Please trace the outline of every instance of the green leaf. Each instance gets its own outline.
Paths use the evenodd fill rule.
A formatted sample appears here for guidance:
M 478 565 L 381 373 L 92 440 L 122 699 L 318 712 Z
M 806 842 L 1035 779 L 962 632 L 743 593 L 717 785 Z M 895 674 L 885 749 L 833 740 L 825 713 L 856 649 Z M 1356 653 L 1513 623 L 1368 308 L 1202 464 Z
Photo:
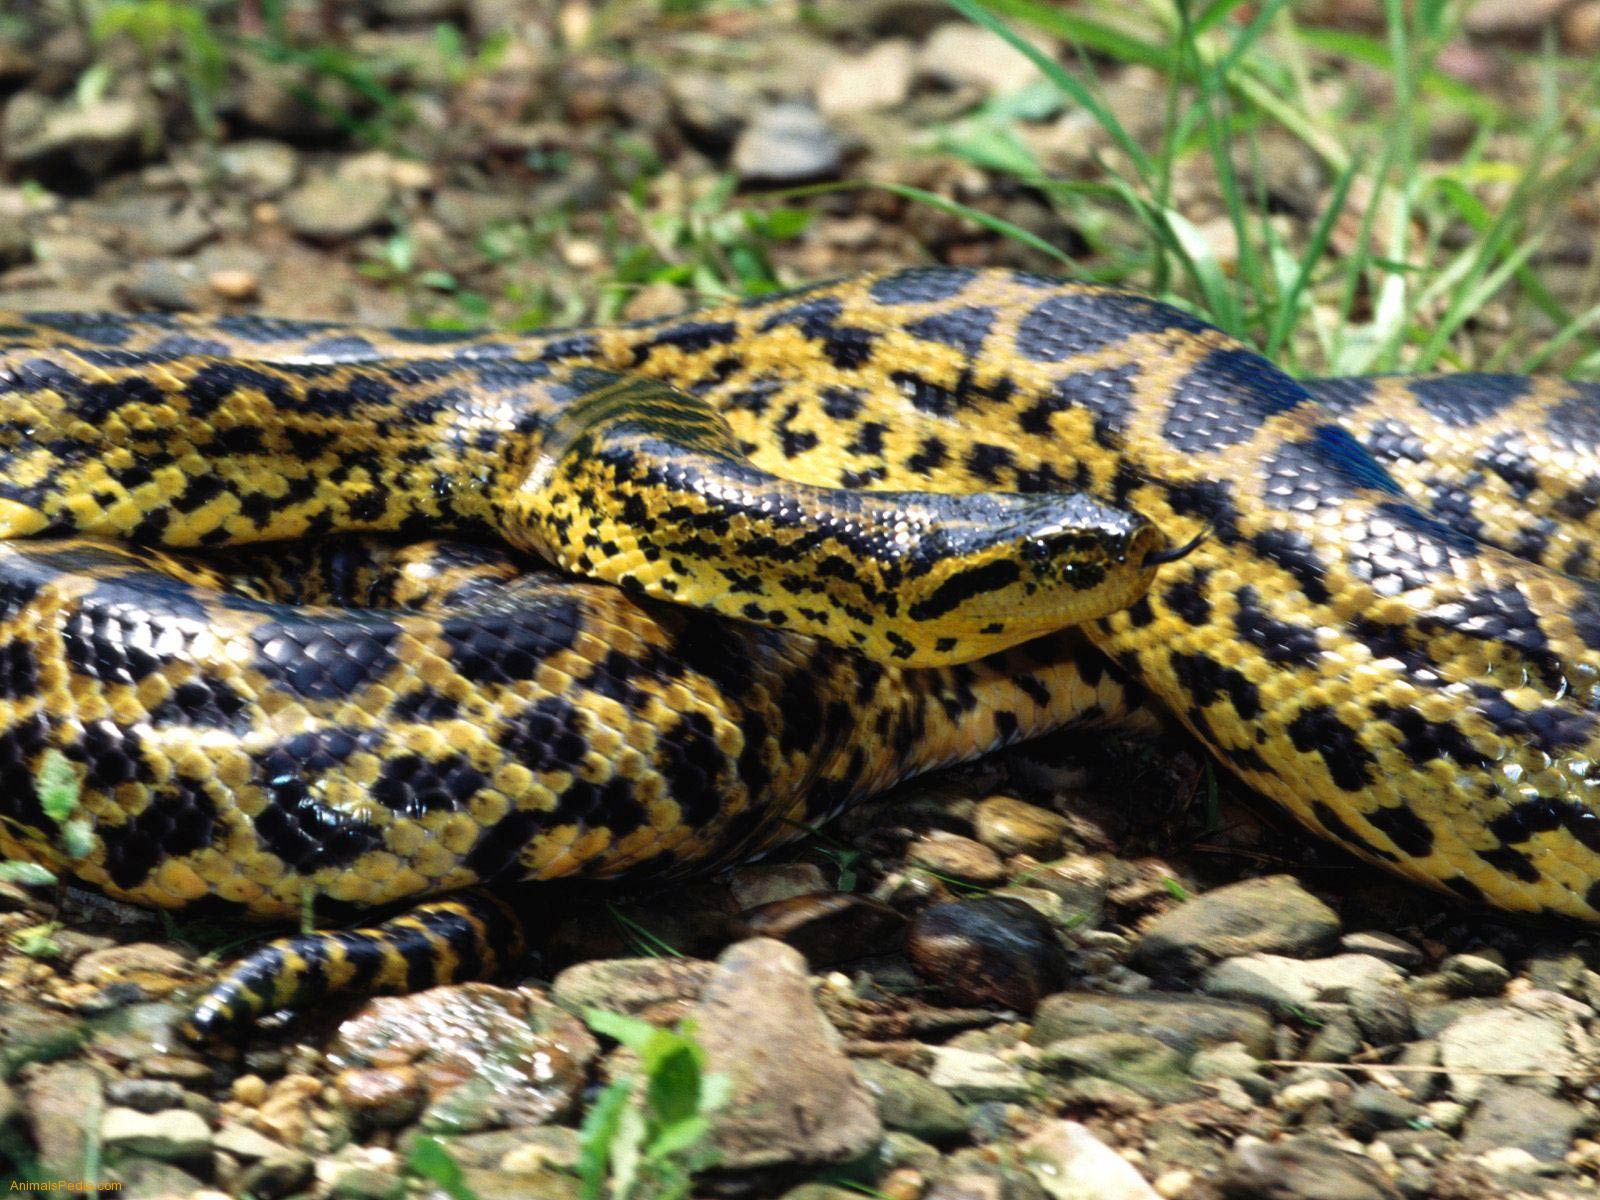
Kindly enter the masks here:
M 693 1149 L 709 1136 L 711 1125 L 708 1117 L 701 1115 L 691 1115 L 659 1129 L 649 1145 L 646 1156 L 649 1161 L 656 1162 Z
M 64 826 L 77 810 L 81 789 L 77 774 L 70 760 L 59 750 L 52 747 L 43 754 L 36 788 L 41 808 L 48 817 L 59 826 Z
M 616 1138 L 622 1115 L 630 1097 L 632 1086 L 628 1080 L 617 1080 L 607 1086 L 586 1113 L 580 1128 L 580 1148 L 576 1168 L 581 1185 L 582 1200 L 604 1200 L 606 1183 L 611 1159 L 611 1148 Z
M 685 1038 L 674 1037 L 672 1045 L 663 1048 L 649 1065 L 647 1100 L 657 1119 L 662 1125 L 670 1125 L 694 1116 L 699 1110 L 701 1087 L 701 1057 L 696 1046 Z
M 584 1010 L 583 1017 L 591 1029 L 618 1042 L 643 1058 L 652 1043 L 665 1032 L 643 1019 L 624 1014 L 591 1007 Z
M 408 1171 L 421 1176 L 435 1185 L 453 1200 L 478 1200 L 476 1194 L 467 1184 L 462 1170 L 441 1142 L 432 1137 L 422 1135 L 414 1143 L 406 1161 Z

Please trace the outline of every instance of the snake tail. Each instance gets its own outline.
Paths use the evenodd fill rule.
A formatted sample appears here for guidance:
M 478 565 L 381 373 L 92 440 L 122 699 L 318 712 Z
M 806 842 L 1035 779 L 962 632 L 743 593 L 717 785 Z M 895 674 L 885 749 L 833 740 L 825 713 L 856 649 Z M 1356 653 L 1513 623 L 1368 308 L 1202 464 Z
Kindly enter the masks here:
M 210 987 L 178 1030 L 183 1038 L 199 1044 L 240 1036 L 261 1016 L 280 1009 L 301 1009 L 330 997 L 404 994 L 446 984 L 494 977 L 519 958 L 526 947 L 524 923 L 508 903 L 483 889 L 469 889 L 444 900 L 418 905 L 402 915 L 373 927 L 305 933 L 274 940 L 243 957 Z

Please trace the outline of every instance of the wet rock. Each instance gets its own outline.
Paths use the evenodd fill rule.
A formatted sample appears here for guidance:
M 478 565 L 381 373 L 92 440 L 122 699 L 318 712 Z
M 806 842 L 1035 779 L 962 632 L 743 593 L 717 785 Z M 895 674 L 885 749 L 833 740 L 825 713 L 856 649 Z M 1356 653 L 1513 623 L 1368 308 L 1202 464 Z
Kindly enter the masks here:
M 1323 959 L 1303 960 L 1268 954 L 1255 954 L 1223 961 L 1207 970 L 1202 980 L 1202 990 L 1210 995 L 1253 1002 L 1286 1012 L 1324 1001 L 1345 1002 L 1357 989 L 1399 986 L 1403 979 L 1398 969 L 1386 961 L 1365 955 L 1338 955 Z
M 191 311 L 201 306 L 208 285 L 196 264 L 190 261 L 148 260 L 137 264 L 130 270 L 120 289 L 129 304 L 139 309 L 175 312 Z
M 1297 956 L 1312 955 L 1332 946 L 1341 926 L 1337 915 L 1290 876 L 1280 875 L 1244 881 L 1209 891 L 1173 907 L 1146 924 L 1133 947 L 1131 965 L 1136 969 L 1155 976 L 1195 974 L 1219 960 L 1261 953 Z
M 1340 1121 L 1353 1135 L 1367 1141 L 1378 1132 L 1409 1127 L 1421 1119 L 1425 1111 L 1421 1105 L 1377 1084 L 1363 1084 L 1355 1088 L 1343 1105 Z
M 814 969 L 897 951 L 906 938 L 906 918 L 884 903 L 851 893 L 831 892 L 776 901 L 743 912 L 736 929 L 741 938 L 767 937 L 782 941 L 799 950 Z
M 812 863 L 749 864 L 734 871 L 730 880 L 730 890 L 735 902 L 742 911 L 772 903 L 801 897 L 829 893 L 831 889 L 820 867 Z M 681 292 L 674 288 L 673 293 L 681 299 Z
M 1484 1092 L 1490 1080 L 1477 1072 L 1529 1072 L 1525 1086 L 1550 1094 L 1562 1086 L 1561 1076 L 1571 1074 L 1578 1065 L 1562 1024 L 1548 1016 L 1516 1009 L 1503 1008 L 1463 1016 L 1443 1029 L 1437 1037 L 1441 1063 L 1450 1072 L 1451 1088 L 1457 1099 L 1473 1099 Z
M 966 1117 L 960 1104 L 945 1090 L 913 1071 L 876 1059 L 854 1060 L 855 1070 L 863 1085 L 874 1098 L 880 1118 L 886 1128 L 910 1134 L 924 1141 L 940 1142 L 962 1135 L 966 1129 Z
M 283 204 L 283 219 L 292 230 L 309 241 L 321 244 L 334 244 L 380 228 L 387 224 L 392 195 L 391 188 L 384 180 L 368 175 L 341 176 L 321 175 L 306 181 L 289 194 Z
M 1193 1082 L 1184 1072 L 1185 1056 L 1158 1039 L 1141 1033 L 1123 1032 L 1087 1033 L 1051 1043 L 1045 1047 L 1042 1057 L 1042 1068 L 1053 1074 L 1070 1078 L 1085 1076 L 1109 1080 L 1163 1103 L 1171 1103 L 1190 1098 L 1197 1092 Z
M 642 1017 L 655 1023 L 670 1024 L 686 1014 L 691 1005 L 697 1002 L 717 968 L 711 961 L 683 958 L 616 958 L 581 962 L 562 971 L 553 981 L 550 998 L 570 1012 L 581 1016 L 586 1009 L 595 1008 Z
M 138 161 L 159 143 L 159 124 L 138 102 L 112 96 L 83 105 L 74 100 L 52 102 L 35 93 L 23 92 L 13 97 L 0 120 L 0 162 L 43 174 L 64 173 L 79 181 L 94 181 L 115 169 Z
M 300 164 L 299 155 L 292 147 L 279 142 L 257 139 L 229 143 L 219 151 L 219 164 L 226 180 L 249 198 L 257 200 L 273 199 L 290 190 L 298 177 Z
M 1021 1142 L 1018 1149 L 1021 1158 L 1051 1200 L 1159 1200 L 1159 1195 L 1135 1168 L 1080 1123 L 1058 1119 L 1049 1123 Z
M 942 877 L 982 887 L 995 887 L 1006 879 L 1003 864 L 993 851 L 970 838 L 940 830 L 931 830 L 918 838 L 906 849 L 907 862 Z
M 987 92 L 1009 93 L 1019 90 L 1039 78 L 1038 69 L 1029 59 L 999 35 L 975 25 L 964 23 L 948 23 L 939 26 L 925 42 L 916 62 L 920 72 L 951 87 L 972 86 Z
M 127 1108 L 112 1108 L 106 1111 L 100 1127 L 101 1142 L 108 1151 L 141 1154 L 164 1161 L 181 1162 L 198 1160 L 208 1155 L 212 1145 L 212 1132 L 202 1117 L 186 1109 L 168 1109 L 149 1114 Z
M 794 184 L 831 177 L 838 174 L 844 165 L 845 145 L 816 109 L 797 103 L 780 103 L 759 110 L 735 140 L 730 163 L 742 181 L 753 183 Z
M 186 1106 L 184 1101 L 192 1095 L 179 1085 L 168 1080 L 124 1078 L 110 1081 L 105 1086 L 105 1100 L 111 1105 L 134 1109 L 141 1112 L 152 1113 L 160 1110 Z
M 37 1148 L 39 1170 L 48 1176 L 75 1180 L 86 1157 L 91 1138 L 96 1136 L 95 1124 L 101 1117 L 102 1083 L 98 1073 L 86 1067 L 72 1064 L 58 1064 L 39 1070 L 21 1087 L 22 1107 Z
M 910 43 L 899 39 L 888 39 L 878 43 L 862 54 L 838 56 L 825 67 L 815 86 L 815 97 L 818 108 L 825 116 L 837 116 L 896 107 L 907 99 L 910 93 L 914 70 L 914 55 Z
M 1028 1041 L 1040 1046 L 1083 1034 L 1106 1031 L 1148 1034 L 1188 1056 L 1204 1048 L 1238 1042 L 1257 1058 L 1269 1057 L 1273 1046 L 1273 1024 L 1267 1013 L 1251 1005 L 1173 994 L 1123 996 L 1088 993 L 1062 993 L 1046 998 L 1037 1009 Z
M 482 984 L 468 984 L 373 1000 L 340 1027 L 332 1051 L 355 1066 L 416 1067 L 430 1098 L 420 1121 L 430 1131 L 463 1131 L 541 1123 L 569 1112 L 586 1082 L 588 1066 L 598 1053 L 598 1044 L 577 1019 L 533 989 L 505 989 Z
M 420 1114 L 428 1096 L 421 1074 L 416 1068 L 404 1064 L 392 1067 L 351 1068 L 340 1071 L 333 1082 L 342 1105 L 360 1127 L 367 1128 L 390 1128 L 409 1124 Z
M 1461 1140 L 1461 1149 L 1467 1153 L 1481 1153 L 1503 1147 L 1516 1147 L 1543 1162 L 1560 1162 L 1567 1153 L 1577 1133 L 1592 1125 L 1592 1121 L 1571 1104 L 1532 1088 L 1490 1081 L 1467 1121 Z
M 1462 953 L 1450 956 L 1441 963 L 1439 969 L 1440 982 L 1452 995 L 1490 997 L 1498 995 L 1510 979 L 1510 973 L 1503 964 L 1483 955 Z
M 1344 952 L 1370 955 L 1390 962 L 1403 969 L 1409 970 L 1421 964 L 1424 958 L 1422 951 L 1399 937 L 1379 931 L 1362 931 L 1347 934 L 1340 938 L 1340 947 Z
M 990 897 L 936 905 L 921 912 L 913 922 L 907 946 L 917 973 L 963 1004 L 995 1004 L 1022 1012 L 1032 1012 L 1042 998 L 1065 984 L 1069 973 L 1067 958 L 1049 922 L 1026 902 L 1014 898 Z
M 883 1128 L 870 1098 L 843 1053 L 840 1037 L 823 1017 L 812 994 L 803 960 L 796 950 L 770 939 L 756 939 L 731 946 L 720 958 L 694 1017 L 711 1070 L 726 1075 L 732 1084 L 732 1099 L 714 1118 L 712 1138 L 727 1169 L 747 1169 L 788 1164 L 823 1165 L 851 1160 L 879 1143 Z
M 933 1062 L 927 1078 L 959 1100 L 970 1103 L 1022 1101 L 1037 1091 L 1036 1081 L 1021 1068 L 993 1054 L 945 1045 L 930 1047 Z
M 1008 796 L 993 796 L 979 802 L 974 814 L 974 829 L 978 840 L 1003 858 L 1024 854 L 1039 860 L 1054 859 L 1065 848 L 1070 832 L 1070 823 L 1059 814 Z
M 1224 1164 L 1219 1181 L 1225 1195 L 1238 1200 L 1401 1200 L 1402 1194 L 1375 1163 L 1358 1155 L 1337 1148 L 1314 1136 L 1300 1136 L 1271 1144 L 1252 1139 L 1242 1140 Z

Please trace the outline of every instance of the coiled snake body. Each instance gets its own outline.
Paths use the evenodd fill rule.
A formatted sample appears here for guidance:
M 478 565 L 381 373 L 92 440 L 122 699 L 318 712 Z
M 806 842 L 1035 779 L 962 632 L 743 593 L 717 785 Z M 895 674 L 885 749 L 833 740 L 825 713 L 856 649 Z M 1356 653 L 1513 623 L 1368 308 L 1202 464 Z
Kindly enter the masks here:
M 1201 321 L 1145 298 L 1023 273 L 921 268 L 848 280 L 670 321 L 518 337 L 441 335 L 265 320 L 49 315 L 0 319 L 0 534 L 0 644 L 0 852 L 37 860 L 120 898 L 171 908 L 218 901 L 264 918 L 299 913 L 308 898 L 362 909 L 503 880 L 678 871 L 753 854 L 904 776 L 1067 724 L 1142 720 L 1149 700 L 1184 723 L 1227 767 L 1317 831 L 1406 877 L 1504 908 L 1600 920 L 1600 804 L 1596 800 L 1600 651 L 1600 388 L 1551 380 L 1476 375 L 1297 382 Z M 467 892 L 373 929 L 291 938 L 253 956 L 202 1003 L 194 1027 L 205 1034 L 337 988 L 397 989 L 491 969 L 516 945 L 513 920 L 490 896 Z

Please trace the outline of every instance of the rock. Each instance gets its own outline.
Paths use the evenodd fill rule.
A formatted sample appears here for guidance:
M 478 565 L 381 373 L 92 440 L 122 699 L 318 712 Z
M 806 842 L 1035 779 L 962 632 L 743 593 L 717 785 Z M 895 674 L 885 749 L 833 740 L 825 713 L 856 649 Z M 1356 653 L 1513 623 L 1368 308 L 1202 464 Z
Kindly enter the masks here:
M 367 1129 L 397 1127 L 409 1124 L 417 1118 L 428 1098 L 428 1091 L 418 1070 L 408 1064 L 390 1067 L 348 1068 L 340 1071 L 333 1082 L 342 1105 L 360 1127 Z
M 1148 1034 L 1188 1056 L 1203 1048 L 1238 1042 L 1257 1058 L 1269 1057 L 1273 1047 L 1273 1023 L 1266 1013 L 1254 1006 L 1183 995 L 1161 993 L 1138 996 L 1103 995 L 1092 993 L 1062 993 L 1045 998 L 1037 1010 L 1028 1040 L 1035 1045 L 1045 1045 L 1085 1033 L 1115 1031 Z
M 1314 1136 L 1299 1136 L 1270 1144 L 1253 1139 L 1242 1139 L 1224 1164 L 1219 1181 L 1225 1195 L 1239 1200 L 1401 1200 L 1402 1194 L 1375 1163 L 1361 1156 L 1337 1148 Z
M 564 969 L 552 982 L 551 999 L 579 1017 L 590 1007 L 640 1017 L 656 1023 L 670 1024 L 682 1017 L 699 998 L 717 969 L 711 961 L 683 958 L 617 958 L 586 961 Z
M 1467 32 L 1486 37 L 1514 40 L 1530 40 L 1546 27 L 1556 22 L 1570 5 L 1570 0 L 1477 0 L 1463 15 L 1463 23 Z
M 1368 1083 L 1357 1086 L 1344 1103 L 1341 1118 L 1343 1124 L 1354 1136 L 1367 1141 L 1378 1132 L 1409 1127 L 1420 1120 L 1424 1114 L 1423 1106 L 1380 1085 Z
M 258 298 L 260 290 L 260 278 L 255 272 L 244 268 L 223 268 L 207 272 L 205 283 L 213 294 L 223 300 L 235 303 L 247 303 Z
M 914 55 L 910 43 L 901 39 L 887 39 L 876 44 L 861 55 L 839 55 L 824 68 L 815 86 L 815 97 L 818 109 L 826 116 L 838 116 L 896 107 L 905 101 L 910 94 L 914 70 Z
M 1473 996 L 1490 997 L 1499 995 L 1512 976 L 1503 964 L 1485 956 L 1464 953 L 1450 956 L 1441 963 L 1439 970 L 1440 981 L 1448 992 L 1457 996 Z
M 813 969 L 873 956 L 895 953 L 906 940 L 906 918 L 884 903 L 862 896 L 839 891 L 774 901 L 743 912 L 736 926 L 740 938 L 766 937 L 785 942 L 801 952 Z
M 1103 921 L 1106 898 L 1111 882 L 1110 860 L 1104 855 L 1074 854 L 1053 862 L 1025 868 L 1013 877 L 1030 888 L 1047 890 L 1059 898 L 1064 919 L 1070 928 L 1081 930 L 1097 928 Z
M 105 1113 L 100 1126 L 101 1142 L 108 1151 L 141 1154 L 164 1161 L 181 1162 L 202 1159 L 210 1153 L 212 1146 L 212 1133 L 204 1118 L 186 1109 L 169 1109 L 147 1114 L 128 1108 L 110 1108 Z
M 1441 1064 L 1450 1072 L 1451 1088 L 1457 1099 L 1473 1099 L 1484 1092 L 1490 1079 L 1474 1072 L 1529 1072 L 1524 1085 L 1548 1095 L 1564 1085 L 1561 1077 L 1572 1073 L 1578 1064 L 1562 1024 L 1546 1015 L 1515 1009 L 1505 1008 L 1465 1015 L 1445 1027 L 1437 1036 Z
M 429 1098 L 420 1123 L 431 1131 L 456 1132 L 541 1123 L 570 1112 L 587 1081 L 588 1066 L 598 1054 L 598 1044 L 581 1023 L 534 988 L 508 989 L 481 984 L 468 984 L 373 1000 L 340 1026 L 331 1051 L 354 1066 L 416 1067 Z
M 368 175 L 319 175 L 303 183 L 288 195 L 283 204 L 283 217 L 292 230 L 309 241 L 321 244 L 337 243 L 380 228 L 387 223 L 392 194 L 390 186 L 382 179 Z
M 1101 1032 L 1085 1034 L 1051 1043 L 1043 1051 L 1042 1066 L 1047 1072 L 1068 1077 L 1085 1076 L 1109 1080 L 1163 1103 L 1171 1103 L 1190 1098 L 1197 1092 L 1193 1082 L 1185 1073 L 1185 1056 L 1152 1036 L 1132 1032 Z
M 64 1063 L 39 1069 L 22 1087 L 22 1106 L 36 1146 L 39 1171 L 46 1176 L 75 1180 L 87 1155 L 90 1141 L 96 1134 L 95 1123 L 101 1116 L 102 1086 L 99 1074 L 86 1066 Z
M 1348 996 L 1350 1014 L 1364 1039 L 1376 1047 L 1390 1046 L 1408 1041 L 1412 1037 L 1413 1027 L 1409 1004 L 1405 992 L 1397 986 L 1355 987 Z
M 1306 1060 L 1313 1062 L 1347 1062 L 1361 1049 L 1362 1037 L 1353 1017 L 1346 1011 L 1340 1011 L 1327 1018 L 1315 1032 L 1303 1055 Z
M 1543 1162 L 1560 1162 L 1566 1155 L 1576 1134 L 1593 1122 L 1571 1104 L 1532 1088 L 1488 1081 L 1476 1107 L 1467 1120 L 1461 1143 L 1463 1152 L 1474 1154 L 1508 1146 L 1518 1148 Z
M 1283 1013 L 1322 1001 L 1346 1002 L 1354 991 L 1361 988 L 1398 987 L 1403 979 L 1398 969 L 1386 961 L 1366 955 L 1338 955 L 1323 959 L 1301 960 L 1270 954 L 1255 954 L 1226 960 L 1208 969 L 1202 979 L 1202 990 L 1210 995 L 1259 1003 Z
M 786 185 L 827 178 L 838 174 L 844 165 L 845 144 L 815 109 L 797 103 L 780 103 L 759 110 L 735 140 L 730 161 L 734 170 L 744 182 Z
M 877 1145 L 883 1129 L 870 1097 L 854 1073 L 836 1031 L 825 1020 L 812 995 L 803 959 L 794 949 L 766 938 L 736 943 L 721 955 L 694 1016 L 710 1070 L 725 1075 L 732 1084 L 732 1098 L 713 1118 L 712 1142 L 721 1152 L 720 1166 L 734 1170 L 786 1165 L 825 1165 L 851 1160 Z
M 813 863 L 760 863 L 746 865 L 735 870 L 730 880 L 730 890 L 740 910 L 748 910 L 772 903 L 801 897 L 828 893 L 832 891 L 820 867 Z M 681 299 L 681 291 L 672 287 L 673 294 Z
M 219 151 L 219 163 L 225 179 L 249 198 L 256 200 L 274 199 L 290 189 L 298 178 L 300 162 L 298 153 L 291 147 L 282 143 L 263 139 L 229 142 Z
M 1563 39 L 1568 50 L 1578 55 L 1593 54 L 1600 50 L 1600 4 L 1592 0 L 1572 6 L 1562 21 Z
M 1136 969 L 1155 976 L 1196 974 L 1219 960 L 1258 953 L 1281 954 L 1298 957 L 1315 954 L 1332 945 L 1340 930 L 1339 918 L 1328 906 L 1304 890 L 1292 876 L 1280 875 L 1248 880 L 1209 891 L 1166 910 L 1143 928 L 1133 948 L 1130 964 Z
M 955 1000 L 967 1004 L 995 1004 L 1021 1012 L 1031 1012 L 1043 997 L 1064 985 L 1069 975 L 1067 958 L 1049 922 L 1026 902 L 1012 898 L 985 897 L 936 905 L 921 912 L 914 921 L 906 944 L 916 971 Z
M 1070 823 L 1059 814 L 1008 796 L 993 796 L 979 802 L 974 814 L 974 829 L 978 840 L 997 854 L 1007 858 L 1022 854 L 1041 860 L 1053 859 L 1063 851 L 1070 833 Z
M 993 851 L 970 838 L 940 830 L 932 830 L 917 838 L 906 850 L 907 863 L 940 876 L 981 887 L 999 886 L 1005 879 L 1004 865 Z
M 1272 1096 L 1272 1085 L 1262 1074 L 1262 1062 L 1238 1043 L 1226 1043 L 1198 1051 L 1189 1062 L 1188 1071 L 1193 1078 L 1201 1082 L 1227 1080 L 1237 1083 L 1256 1102 L 1264 1102 Z
M 185 1106 L 186 1100 L 194 1100 L 193 1096 L 179 1085 L 169 1080 L 122 1078 L 109 1081 L 105 1087 L 105 1099 L 111 1105 L 130 1108 L 149 1113 L 161 1110 Z
M 919 1074 L 878 1059 L 854 1059 L 854 1068 L 864 1087 L 874 1098 L 880 1118 L 886 1128 L 910 1134 L 926 1142 L 941 1142 L 962 1135 L 966 1130 L 966 1117 L 960 1104 L 945 1090 Z
M 667 87 L 680 122 L 701 141 L 714 149 L 723 149 L 732 144 L 750 113 L 760 104 L 760 97 L 754 90 L 720 74 L 713 75 L 692 73 L 673 74 L 667 81 Z
M 1361 931 L 1344 935 L 1340 940 L 1340 947 L 1344 952 L 1370 955 L 1390 962 L 1403 969 L 1409 970 L 1421 964 L 1425 958 L 1422 951 L 1399 937 L 1379 931 Z
M 0 120 L 0 162 L 39 173 L 63 172 L 81 180 L 95 180 L 122 166 L 136 162 L 159 144 L 160 124 L 144 107 L 129 99 L 108 97 L 83 105 L 72 99 L 53 104 L 32 92 L 22 92 L 13 97 Z
M 1099 1139 L 1084 1126 L 1074 1121 L 1057 1120 L 1050 1122 L 1020 1143 L 1018 1153 L 1046 1194 L 1054 1200 L 1160 1200 L 1159 1196 L 1132 1165 Z
M 136 308 L 172 312 L 187 312 L 200 307 L 207 284 L 195 263 L 190 261 L 146 260 L 135 265 L 124 280 L 121 290 L 129 304 Z
M 1008 1102 L 1026 1100 L 1037 1090 L 1035 1083 L 1024 1070 L 994 1055 L 947 1045 L 928 1047 L 934 1061 L 927 1078 L 959 1100 L 972 1103 L 993 1101 Z
M 1040 78 L 1038 69 L 1029 59 L 999 35 L 975 25 L 959 22 L 940 25 L 925 42 L 916 62 L 920 72 L 949 86 L 974 86 L 986 92 L 1013 93 Z

